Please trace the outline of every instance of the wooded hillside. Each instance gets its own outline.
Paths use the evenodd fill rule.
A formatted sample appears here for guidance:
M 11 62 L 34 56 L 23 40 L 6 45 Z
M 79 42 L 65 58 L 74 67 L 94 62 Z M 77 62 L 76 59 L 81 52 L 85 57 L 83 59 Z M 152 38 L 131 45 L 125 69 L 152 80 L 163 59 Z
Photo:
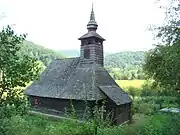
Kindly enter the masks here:
M 134 68 L 138 69 L 141 68 L 144 61 L 144 57 L 145 51 L 134 51 L 136 52 L 130 51 L 126 51 L 117 53 L 104 52 L 105 66 L 107 67 L 114 68 L 118 68 L 122 69 L 126 68 L 130 69 L 128 68 Z M 69 57 L 79 57 L 79 51 L 77 50 L 58 50 L 57 52 L 64 55 L 64 56 Z
M 105 66 L 112 77 L 117 80 L 128 80 L 139 79 L 143 80 L 144 78 L 143 72 L 142 70 L 142 66 L 144 62 L 145 56 L 146 51 L 140 51 L 132 52 L 125 51 L 127 52 L 122 52 L 111 54 L 105 56 Z
M 106 67 L 117 68 L 125 69 L 126 68 L 141 68 L 141 67 L 144 62 L 144 58 L 145 52 L 143 51 L 138 51 L 134 52 L 130 51 L 125 51 L 127 52 L 122 52 L 111 54 L 105 56 L 105 65 Z
M 126 52 L 113 53 L 109 54 L 110 53 L 105 53 L 104 60 L 105 58 L 105 66 L 113 78 L 117 80 L 121 79 L 122 80 L 142 79 L 144 79 L 144 78 L 142 70 L 142 65 L 144 62 L 144 58 L 145 52 L 143 51 L 130 52 L 126 51 Z M 33 42 L 28 41 L 24 41 L 24 43 L 22 44 L 20 53 L 24 54 L 29 55 L 38 59 L 42 61 L 46 67 L 50 62 L 52 60 L 58 58 L 69 57 L 73 57 L 71 56 L 77 57 L 77 50 L 55 51 L 33 43 Z M 65 52 L 64 54 L 63 56 L 63 52 Z
M 63 56 L 59 53 L 53 50 L 45 48 L 45 47 L 35 44 L 32 42 L 28 41 L 24 41 L 22 45 L 21 46 L 21 50 L 20 52 L 24 54 L 29 55 L 33 57 L 35 57 L 42 61 L 43 62 L 45 66 L 47 66 L 51 60 L 58 58 L 62 58 Z

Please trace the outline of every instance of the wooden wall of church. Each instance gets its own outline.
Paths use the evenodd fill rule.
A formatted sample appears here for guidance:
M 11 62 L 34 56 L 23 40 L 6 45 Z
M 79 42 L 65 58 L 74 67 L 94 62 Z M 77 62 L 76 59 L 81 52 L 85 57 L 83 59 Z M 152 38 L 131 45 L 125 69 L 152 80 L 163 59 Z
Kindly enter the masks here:
M 131 121 L 131 103 L 126 104 L 117 106 L 113 101 L 108 98 L 106 103 L 107 109 L 107 113 L 111 112 L 113 119 L 113 124 L 118 125 L 122 124 L 123 123 Z
M 64 115 L 66 111 L 68 112 L 72 111 L 72 103 L 74 107 L 74 108 L 76 111 L 78 116 L 81 117 L 82 114 L 83 116 L 85 109 L 86 105 L 84 101 L 78 100 L 74 100 L 60 99 L 52 98 L 40 97 L 30 96 L 29 99 L 30 102 L 32 107 L 38 108 L 41 109 L 45 109 L 54 110 L 58 111 L 58 114 Z
M 116 125 L 122 124 L 126 122 L 130 122 L 131 120 L 131 104 L 129 103 L 130 104 L 126 104 L 118 106 L 117 105 L 116 112 L 116 119 L 115 117 L 116 122 L 115 120 Z
M 64 116 L 65 112 L 65 107 L 67 111 L 68 112 L 72 111 L 72 107 L 71 104 L 73 104 L 75 110 L 78 118 L 82 118 L 84 115 L 85 110 L 86 106 L 85 101 L 81 100 L 74 100 L 60 99 L 52 98 L 40 97 L 30 96 L 29 99 L 31 106 L 37 108 L 42 109 L 44 108 L 52 110 L 57 110 L 59 115 L 60 115 Z M 106 107 L 106 113 L 104 114 L 109 115 L 110 113 L 110 117 L 113 118 L 113 123 L 117 125 L 121 124 L 125 122 L 131 121 L 131 104 L 126 104 L 118 106 L 113 102 L 109 99 L 107 99 L 107 101 L 105 105 Z M 94 105 L 95 101 L 93 102 L 89 102 L 88 104 L 90 107 L 91 109 Z M 53 112 L 47 112 L 50 113 L 55 113 Z

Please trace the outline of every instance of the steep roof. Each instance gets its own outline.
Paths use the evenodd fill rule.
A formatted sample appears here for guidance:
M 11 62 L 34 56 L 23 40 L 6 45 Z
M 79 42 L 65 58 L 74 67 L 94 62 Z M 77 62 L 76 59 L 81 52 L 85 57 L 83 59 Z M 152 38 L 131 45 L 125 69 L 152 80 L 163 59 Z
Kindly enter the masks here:
M 130 98 L 126 92 L 125 92 L 119 87 L 115 85 L 111 85 L 107 86 L 99 86 L 102 91 L 115 103 L 117 104 L 115 105 L 119 105 L 132 102 L 131 98 Z
M 105 68 L 100 65 L 96 64 L 87 64 L 81 65 L 79 62 L 79 57 L 76 58 L 71 58 L 55 60 L 52 62 L 50 64 L 41 75 L 39 80 L 34 82 L 26 89 L 25 94 L 28 95 L 53 98 L 67 99 L 88 100 L 98 100 L 103 99 L 107 96 L 106 95 L 112 98 L 111 94 L 111 90 L 114 94 L 114 91 L 118 94 L 118 89 L 120 94 L 123 90 L 120 88 L 118 86 L 105 69 Z M 108 92 L 107 87 L 103 88 L 98 86 L 110 86 L 113 85 L 109 90 Z M 116 104 L 120 101 L 115 101 Z M 114 86 L 117 89 L 115 90 L 114 90 Z

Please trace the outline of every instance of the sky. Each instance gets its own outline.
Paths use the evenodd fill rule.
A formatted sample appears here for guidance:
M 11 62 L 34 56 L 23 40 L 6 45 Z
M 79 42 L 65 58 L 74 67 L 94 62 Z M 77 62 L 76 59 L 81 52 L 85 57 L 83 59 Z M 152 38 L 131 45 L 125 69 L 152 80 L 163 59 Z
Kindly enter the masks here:
M 79 50 L 80 46 L 80 41 L 77 39 L 87 32 L 87 28 L 86 27 L 89 20 L 92 6 L 92 1 L 93 3 L 96 22 L 98 23 L 98 28 L 97 33 L 107 40 L 104 43 L 104 51 L 109 52 L 132 51 L 143 50 L 147 50 L 153 47 L 154 42 L 152 32 L 148 31 L 147 28 L 150 24 L 162 24 L 164 19 L 165 15 L 163 10 L 158 8 L 159 4 L 155 4 L 155 0 L 0 0 L 0 14 L 3 14 L 7 17 L 1 18 L 0 23 L 0 28 L 7 25 L 12 25 L 15 31 L 20 34 L 24 33 L 28 33 L 27 40 L 28 40 L 48 48 L 56 50 L 70 50 L 74 49 Z

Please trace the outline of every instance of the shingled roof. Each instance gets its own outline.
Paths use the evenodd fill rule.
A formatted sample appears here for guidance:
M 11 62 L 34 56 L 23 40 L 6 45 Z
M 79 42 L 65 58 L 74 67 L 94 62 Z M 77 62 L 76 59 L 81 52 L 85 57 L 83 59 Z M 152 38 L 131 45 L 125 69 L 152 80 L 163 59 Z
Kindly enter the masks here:
M 123 93 L 123 90 L 120 88 L 118 86 L 105 69 L 105 68 L 97 64 L 87 64 L 81 65 L 79 61 L 79 57 L 75 58 L 72 58 L 60 59 L 52 61 L 50 64 L 44 71 L 41 75 L 39 80 L 34 82 L 26 89 L 25 94 L 27 95 L 43 97 L 55 98 L 64 99 L 88 100 L 97 100 L 104 99 L 107 95 L 111 99 L 117 104 L 122 103 L 129 102 L 128 98 L 127 97 L 114 99 L 111 95 L 120 95 L 117 93 Z M 107 88 L 112 85 L 113 85 L 113 87 Z M 115 86 L 116 90 L 113 90 Z M 121 102 L 123 98 L 124 102 Z
M 131 98 L 128 96 L 129 95 L 117 86 L 115 85 L 110 85 L 108 86 L 99 86 L 102 91 L 115 103 L 117 104 L 115 105 L 119 105 L 132 102 Z
M 91 37 L 95 37 L 100 39 L 104 41 L 105 39 L 101 37 L 98 33 L 95 32 L 97 31 L 89 31 L 89 32 L 80 37 L 79 40 L 84 39 Z

